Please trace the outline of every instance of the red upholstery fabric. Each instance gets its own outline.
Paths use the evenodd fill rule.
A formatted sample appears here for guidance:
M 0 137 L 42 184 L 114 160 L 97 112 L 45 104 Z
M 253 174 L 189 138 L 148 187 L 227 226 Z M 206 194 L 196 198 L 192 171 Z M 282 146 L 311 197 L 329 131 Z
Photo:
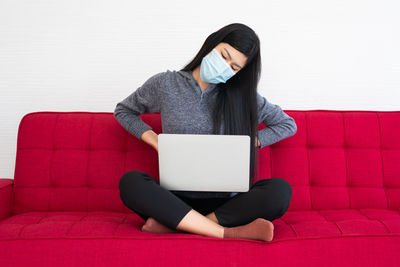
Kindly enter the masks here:
M 0 179 L 0 220 L 1 220 L 10 216 L 11 216 L 12 202 L 13 179 Z
M 73 266 L 95 265 L 112 266 L 139 264 L 144 265 L 186 265 L 189 260 L 191 265 L 237 265 L 252 264 L 290 266 L 351 266 L 396 266 L 400 259 L 397 252 L 400 247 L 400 111 L 344 111 L 315 110 L 311 111 L 284 111 L 296 120 L 298 129 L 295 135 L 260 150 L 260 172 L 256 180 L 280 177 L 289 181 L 293 188 L 292 202 L 286 214 L 273 222 L 275 226 L 274 240 L 270 242 L 235 239 L 227 240 L 191 234 L 157 234 L 141 232 L 140 227 L 144 222 L 138 215 L 124 206 L 119 197 L 118 183 L 122 174 L 130 170 L 146 171 L 158 180 L 158 158 L 155 150 L 126 131 L 120 126 L 111 113 L 89 112 L 38 112 L 26 114 L 19 125 L 14 183 L 11 191 L 9 182 L 0 181 L 0 208 L 3 218 L 0 222 L 0 265 L 27 264 Z M 158 133 L 162 132 L 160 113 L 140 115 Z M 12 207 L 6 203 L 12 196 Z M 260 124 L 259 129 L 265 128 L 265 124 Z

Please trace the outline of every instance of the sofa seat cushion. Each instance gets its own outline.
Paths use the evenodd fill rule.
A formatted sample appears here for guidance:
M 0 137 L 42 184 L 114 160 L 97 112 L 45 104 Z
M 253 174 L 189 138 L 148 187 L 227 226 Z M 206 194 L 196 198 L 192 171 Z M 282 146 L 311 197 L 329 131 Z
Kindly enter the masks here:
M 29 212 L 16 215 L 0 221 L 0 240 L 20 239 L 63 238 L 120 238 L 147 239 L 170 238 L 186 239 L 203 238 L 213 238 L 187 233 L 165 234 L 158 234 L 142 232 L 141 227 L 144 222 L 136 213 L 100 212 L 93 211 L 85 212 L 51 211 L 49 212 Z M 328 238 L 350 236 L 400 236 L 400 215 L 398 211 L 381 209 L 343 209 L 341 210 L 331 210 L 289 211 L 282 217 L 273 221 L 275 228 L 273 243 L 287 240 Z

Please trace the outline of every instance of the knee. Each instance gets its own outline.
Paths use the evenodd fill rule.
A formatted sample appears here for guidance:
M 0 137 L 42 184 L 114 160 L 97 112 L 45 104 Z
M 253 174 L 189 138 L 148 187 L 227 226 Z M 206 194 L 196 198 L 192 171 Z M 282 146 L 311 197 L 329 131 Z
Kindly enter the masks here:
M 269 197 L 273 197 L 274 209 L 276 209 L 277 213 L 276 214 L 276 218 L 278 218 L 284 215 L 284 214 L 288 209 L 291 201 L 292 195 L 292 188 L 289 182 L 286 180 L 282 178 L 276 177 L 274 177 L 266 180 L 268 180 L 268 194 L 264 194 L 269 196 L 267 201 L 270 203 L 267 205 L 271 205 L 271 198 Z
M 279 204 L 280 210 L 280 215 L 279 217 L 283 215 L 287 210 L 289 207 L 291 200 L 293 191 L 291 186 L 289 182 L 283 178 L 275 177 L 271 179 L 273 179 L 274 188 L 279 195 L 279 200 L 277 201 Z
M 282 198 L 287 200 L 289 202 L 292 196 L 292 188 L 289 182 L 283 178 L 275 177 L 270 179 L 273 185 L 275 190 L 282 196 Z
M 119 186 L 120 194 L 122 195 L 129 194 L 127 193 L 132 194 L 134 190 L 136 190 L 140 189 L 144 182 L 145 182 L 147 178 L 146 173 L 140 171 L 134 170 L 133 171 L 129 171 L 123 174 L 119 181 Z

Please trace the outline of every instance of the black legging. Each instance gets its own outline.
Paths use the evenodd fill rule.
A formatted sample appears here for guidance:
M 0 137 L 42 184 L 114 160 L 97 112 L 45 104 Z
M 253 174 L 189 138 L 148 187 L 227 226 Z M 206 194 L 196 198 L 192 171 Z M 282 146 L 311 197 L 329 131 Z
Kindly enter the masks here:
M 253 184 L 248 192 L 241 192 L 232 197 L 224 198 L 189 198 L 176 195 L 172 192 L 160 186 L 158 181 L 148 174 L 140 171 L 135 170 L 124 173 L 119 182 L 120 195 L 121 199 L 126 206 L 138 214 L 145 222 L 150 216 L 170 228 L 176 229 L 176 227 L 183 218 L 192 208 L 204 215 L 214 212 L 219 224 L 226 227 L 230 227 L 247 224 L 255 219 L 260 217 L 272 221 L 282 216 L 287 210 L 289 206 L 292 194 L 292 189 L 289 183 L 285 180 L 277 177 L 259 180 Z

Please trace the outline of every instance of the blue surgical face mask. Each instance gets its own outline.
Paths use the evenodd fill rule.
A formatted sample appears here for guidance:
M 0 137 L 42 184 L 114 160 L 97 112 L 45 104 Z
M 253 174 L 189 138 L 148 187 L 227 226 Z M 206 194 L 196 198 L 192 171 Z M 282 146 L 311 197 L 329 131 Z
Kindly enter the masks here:
M 200 70 L 200 75 L 202 80 L 208 83 L 215 83 L 213 84 L 222 83 L 226 83 L 226 81 L 232 77 L 235 73 L 219 52 L 214 48 L 209 54 L 202 59 Z

